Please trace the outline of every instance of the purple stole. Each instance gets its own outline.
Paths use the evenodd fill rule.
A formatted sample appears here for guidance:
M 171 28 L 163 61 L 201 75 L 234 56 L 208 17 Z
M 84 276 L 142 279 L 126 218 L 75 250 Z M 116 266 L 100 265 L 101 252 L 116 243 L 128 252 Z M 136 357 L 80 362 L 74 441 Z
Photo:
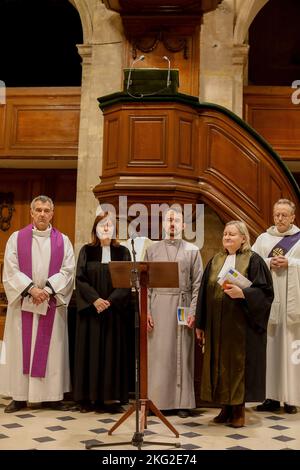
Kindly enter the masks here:
M 39 317 L 37 333 L 30 376 L 34 377 L 45 377 L 48 356 L 56 308 L 56 298 L 50 297 L 49 305 L 46 315 L 40 315 Z M 27 275 L 32 280 L 32 230 L 33 226 L 30 224 L 19 231 L 17 241 L 17 248 L 19 265 L 20 271 Z M 23 360 L 23 374 L 29 374 L 30 368 L 31 347 L 32 335 L 33 313 L 22 310 L 22 338 Z M 50 236 L 51 246 L 51 255 L 48 276 L 49 277 L 59 272 L 61 267 L 64 255 L 64 244 L 62 234 L 57 230 L 52 228 Z
M 273 247 L 268 256 L 269 257 L 267 258 L 281 255 L 283 256 L 296 244 L 299 239 L 300 241 L 300 232 L 296 232 L 298 233 L 291 235 L 287 235 L 285 236 Z

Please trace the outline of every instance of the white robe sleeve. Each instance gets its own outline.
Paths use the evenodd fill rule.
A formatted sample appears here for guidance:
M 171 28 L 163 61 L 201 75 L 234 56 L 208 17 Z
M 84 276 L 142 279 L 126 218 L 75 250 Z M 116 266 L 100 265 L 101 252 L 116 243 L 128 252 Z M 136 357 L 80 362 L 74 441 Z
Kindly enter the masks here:
M 73 291 L 74 285 L 75 261 L 74 253 L 72 245 L 68 237 L 63 234 L 64 244 L 64 256 L 61 268 L 59 272 L 48 278 L 49 283 L 54 291 L 59 302 L 65 305 L 68 305 Z
M 191 284 L 192 290 L 191 294 L 190 315 L 196 316 L 195 315 L 196 307 L 197 303 L 198 293 L 200 286 L 203 270 L 202 259 L 199 251 L 197 250 L 192 258 L 191 273 L 190 272 L 191 278 Z
M 300 243 L 298 242 L 291 251 L 291 256 L 287 256 L 288 260 L 287 277 L 287 320 L 289 324 L 300 323 L 300 264 Z
M 25 274 L 21 272 L 19 268 L 19 264 L 17 254 L 17 240 L 18 232 L 14 232 L 10 237 L 7 242 L 4 257 L 3 282 L 4 287 L 6 295 L 8 300 L 8 304 L 10 305 L 21 300 L 21 294 L 32 284 L 32 280 Z

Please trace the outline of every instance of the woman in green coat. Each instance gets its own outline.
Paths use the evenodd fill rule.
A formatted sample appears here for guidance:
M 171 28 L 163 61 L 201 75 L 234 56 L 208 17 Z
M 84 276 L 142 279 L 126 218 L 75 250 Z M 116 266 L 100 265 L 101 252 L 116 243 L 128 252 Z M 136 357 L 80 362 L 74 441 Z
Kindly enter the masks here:
M 269 270 L 264 261 L 259 255 L 251 251 L 249 234 L 246 225 L 240 221 L 231 221 L 226 224 L 223 235 L 223 250 L 215 255 L 209 262 L 205 270 L 199 292 L 196 313 L 196 333 L 198 341 L 204 353 L 200 396 L 202 400 L 220 404 L 222 408 L 220 414 L 213 419 L 215 423 L 227 423 L 233 427 L 243 427 L 245 422 L 245 401 L 262 401 L 265 397 L 266 355 L 266 333 L 268 320 L 273 299 L 272 279 Z M 230 268 L 234 268 L 252 283 L 249 287 L 241 288 L 234 284 L 227 283 L 222 286 L 217 282 Z

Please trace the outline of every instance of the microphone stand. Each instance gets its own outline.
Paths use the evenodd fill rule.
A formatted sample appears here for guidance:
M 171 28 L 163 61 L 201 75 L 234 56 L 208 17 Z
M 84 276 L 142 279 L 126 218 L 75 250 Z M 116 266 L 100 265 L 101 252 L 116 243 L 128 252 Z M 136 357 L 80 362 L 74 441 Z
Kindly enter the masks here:
M 124 413 L 123 417 L 119 421 L 120 424 L 135 411 L 135 431 L 131 441 L 93 444 L 87 443 L 85 447 L 88 450 L 97 447 L 108 447 L 122 445 L 128 445 L 130 444 L 140 450 L 144 444 L 152 445 L 169 446 L 179 448 L 181 447 L 180 443 L 144 441 L 144 432 L 140 432 L 140 408 L 141 404 L 140 395 L 140 319 L 139 296 L 139 287 L 140 287 L 138 266 L 136 260 L 136 254 L 133 237 L 131 241 L 133 260 L 133 267 L 131 270 L 130 282 L 134 292 L 135 325 L 135 405 L 132 405 L 131 409 Z M 145 413 L 149 412 L 147 407 L 142 411 Z M 110 435 L 116 426 L 116 424 L 108 434 Z
M 140 451 L 143 443 L 143 433 L 140 432 L 139 419 L 140 395 L 140 323 L 139 300 L 139 277 L 136 260 L 136 253 L 134 244 L 134 240 L 135 239 L 131 238 L 132 251 L 133 259 L 133 268 L 131 271 L 131 284 L 134 290 L 135 323 L 135 408 L 136 414 L 135 412 L 136 429 L 132 439 L 132 445 L 138 448 Z

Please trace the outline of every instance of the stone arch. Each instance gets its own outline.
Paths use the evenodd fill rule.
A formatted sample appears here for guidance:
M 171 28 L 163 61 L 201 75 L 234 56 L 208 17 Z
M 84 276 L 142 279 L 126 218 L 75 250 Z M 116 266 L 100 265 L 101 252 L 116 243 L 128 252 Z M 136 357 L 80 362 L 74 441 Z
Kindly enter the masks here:
M 242 5 L 239 11 L 237 16 L 237 20 L 235 25 L 233 39 L 234 44 L 243 44 L 246 38 L 250 25 L 257 14 L 269 0 L 248 0 L 247 2 L 243 1 Z
M 92 13 L 90 5 L 89 7 L 90 2 L 87 0 L 69 0 L 69 1 L 78 11 L 81 20 L 83 33 L 83 42 L 86 44 L 91 43 L 92 39 L 93 32 Z

